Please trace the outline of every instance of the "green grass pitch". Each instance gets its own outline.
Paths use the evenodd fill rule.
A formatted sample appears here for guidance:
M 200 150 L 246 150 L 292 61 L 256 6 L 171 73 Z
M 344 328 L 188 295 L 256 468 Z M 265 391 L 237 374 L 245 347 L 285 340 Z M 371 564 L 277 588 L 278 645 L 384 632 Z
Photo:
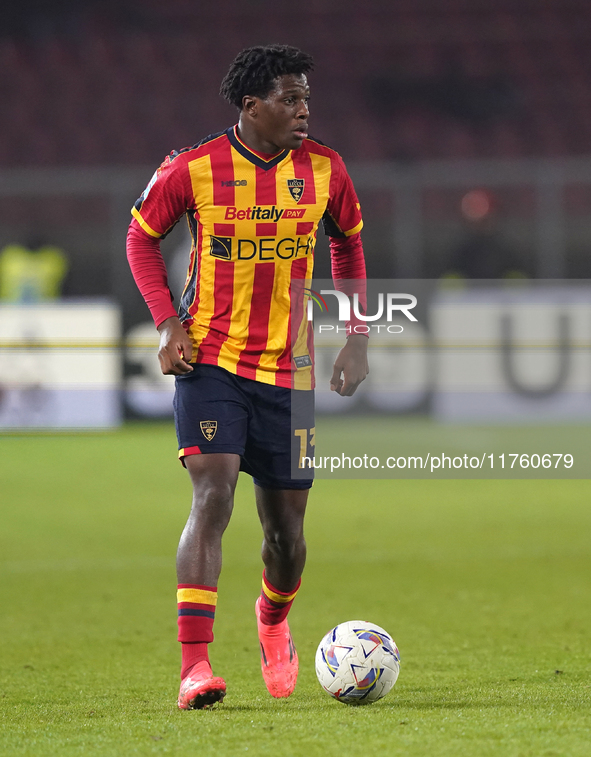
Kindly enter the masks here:
M 191 498 L 188 478 L 175 459 L 174 433 L 169 425 L 130 425 L 117 432 L 92 436 L 4 436 L 0 440 L 0 754 L 9 756 L 146 755 L 364 755 L 548 757 L 591 754 L 591 538 L 591 481 L 350 481 L 318 481 L 313 490 L 307 518 L 308 564 L 290 619 L 301 663 L 298 685 L 290 700 L 269 698 L 261 678 L 253 606 L 260 587 L 260 536 L 249 479 L 240 480 L 234 516 L 224 541 L 224 559 L 212 657 L 215 672 L 227 678 L 228 694 L 225 703 L 211 711 L 179 712 L 176 708 L 180 651 L 176 639 L 174 554 Z M 401 676 L 389 696 L 372 706 L 351 709 L 326 696 L 316 682 L 313 661 L 318 640 L 336 623 L 355 618 L 369 619 L 390 631 L 402 652 Z

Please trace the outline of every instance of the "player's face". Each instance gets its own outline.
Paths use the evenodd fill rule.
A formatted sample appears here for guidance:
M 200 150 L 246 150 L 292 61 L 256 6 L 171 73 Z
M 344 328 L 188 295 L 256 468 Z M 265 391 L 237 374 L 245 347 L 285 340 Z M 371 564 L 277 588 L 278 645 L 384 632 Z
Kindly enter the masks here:
M 275 81 L 275 87 L 265 99 L 253 98 L 256 102 L 256 117 L 253 123 L 258 138 L 270 147 L 267 152 L 277 152 L 284 149 L 294 150 L 299 148 L 308 133 L 309 102 L 310 92 L 306 76 L 291 74 L 278 77 Z

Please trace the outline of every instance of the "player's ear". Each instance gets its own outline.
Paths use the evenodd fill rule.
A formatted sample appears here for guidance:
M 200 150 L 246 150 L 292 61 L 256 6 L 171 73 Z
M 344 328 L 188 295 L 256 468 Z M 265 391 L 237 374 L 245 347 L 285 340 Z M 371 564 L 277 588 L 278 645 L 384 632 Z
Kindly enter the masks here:
M 249 95 L 245 95 L 242 100 L 242 110 L 248 115 L 252 117 L 256 117 L 257 111 L 257 98 L 253 97 Z

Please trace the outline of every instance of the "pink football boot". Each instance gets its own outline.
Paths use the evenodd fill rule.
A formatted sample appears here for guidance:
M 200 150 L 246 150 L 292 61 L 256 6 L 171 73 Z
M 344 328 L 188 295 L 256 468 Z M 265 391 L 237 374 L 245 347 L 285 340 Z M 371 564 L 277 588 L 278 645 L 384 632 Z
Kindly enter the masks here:
M 298 657 L 291 635 L 287 619 L 276 625 L 265 625 L 260 620 L 260 606 L 261 596 L 256 601 L 255 608 L 261 652 L 261 666 L 263 678 L 270 694 L 276 698 L 290 697 L 295 688 L 298 672 Z
M 226 683 L 222 678 L 213 676 L 209 662 L 203 661 L 193 666 L 189 675 L 182 681 L 178 699 L 178 709 L 202 709 L 212 707 L 217 701 L 222 702 L 226 692 Z

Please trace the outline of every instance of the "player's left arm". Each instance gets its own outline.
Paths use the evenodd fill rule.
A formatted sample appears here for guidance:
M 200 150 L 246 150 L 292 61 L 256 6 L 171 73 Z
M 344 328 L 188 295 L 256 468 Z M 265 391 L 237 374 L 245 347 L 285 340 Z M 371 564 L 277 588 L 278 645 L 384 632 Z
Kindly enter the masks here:
M 367 356 L 368 336 L 365 332 L 367 325 L 353 315 L 347 325 L 348 335 L 346 344 L 339 353 L 335 362 L 331 382 L 331 391 L 335 391 L 343 396 L 351 396 L 370 371 Z M 351 236 L 330 237 L 332 273 L 335 286 L 338 290 L 343 291 L 350 297 L 354 294 L 358 293 L 360 309 L 365 312 L 366 303 L 365 290 L 366 276 L 365 263 L 360 233 Z M 361 326 L 359 333 L 355 333 L 357 326 Z
M 351 334 L 347 339 L 346 343 L 339 353 L 334 363 L 333 374 L 330 381 L 331 391 L 335 391 L 342 396 L 352 396 L 359 385 L 366 377 L 369 372 L 369 366 L 367 357 L 368 339 L 364 334 Z
M 352 182 L 342 162 L 339 157 L 331 184 L 331 196 L 327 209 L 325 228 L 330 236 L 331 262 L 333 279 L 336 288 L 350 296 L 357 293 L 360 309 L 364 312 L 366 303 L 365 291 L 366 273 L 365 262 L 360 234 L 362 223 L 360 207 Z M 352 396 L 369 372 L 367 353 L 369 339 L 363 328 L 356 332 L 356 326 L 365 324 L 354 316 L 346 326 L 349 334 L 345 345 L 340 351 L 335 361 L 330 382 L 331 391 L 335 391 L 342 396 Z

